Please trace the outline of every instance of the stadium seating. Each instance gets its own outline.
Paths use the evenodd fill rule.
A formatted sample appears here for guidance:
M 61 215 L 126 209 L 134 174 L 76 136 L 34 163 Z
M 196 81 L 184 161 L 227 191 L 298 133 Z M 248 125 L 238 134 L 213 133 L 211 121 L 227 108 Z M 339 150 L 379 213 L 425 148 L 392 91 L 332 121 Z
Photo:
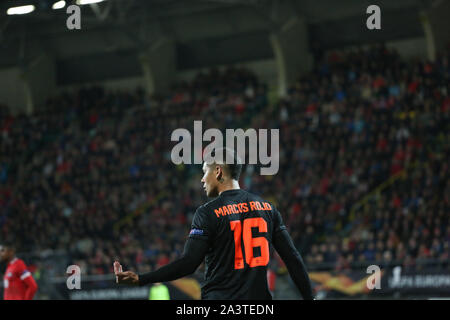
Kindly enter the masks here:
M 241 186 L 270 200 L 277 206 L 310 269 L 345 269 L 360 264 L 401 262 L 405 267 L 448 266 L 450 235 L 449 135 L 450 83 L 449 52 L 445 52 L 433 63 L 425 61 L 406 62 L 394 51 L 378 46 L 369 50 L 358 49 L 334 52 L 316 61 L 313 73 L 302 76 L 289 90 L 289 94 L 274 105 L 268 102 L 268 88 L 251 72 L 243 68 L 230 68 L 223 72 L 216 70 L 198 74 L 193 81 L 176 85 L 169 95 L 148 98 L 140 88 L 134 92 L 108 91 L 101 87 L 85 88 L 57 96 L 47 103 L 46 108 L 31 115 L 12 116 L 6 107 L 0 108 L 0 238 L 14 238 L 21 252 L 63 249 L 88 274 L 112 273 L 112 261 L 119 258 L 125 268 L 143 272 L 165 264 L 181 254 L 195 209 L 207 200 L 200 183 L 201 166 L 175 165 L 170 161 L 170 133 L 177 128 L 192 129 L 194 120 L 203 120 L 203 128 L 280 128 L 280 170 L 276 176 L 261 176 L 248 170 L 242 175 Z

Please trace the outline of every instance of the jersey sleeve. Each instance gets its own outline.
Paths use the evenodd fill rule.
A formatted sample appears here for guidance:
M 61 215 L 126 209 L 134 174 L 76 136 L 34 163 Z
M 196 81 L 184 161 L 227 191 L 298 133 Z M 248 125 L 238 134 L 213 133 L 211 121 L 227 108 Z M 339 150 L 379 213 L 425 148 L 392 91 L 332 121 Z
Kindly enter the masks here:
M 211 218 L 204 206 L 200 206 L 196 211 L 191 225 L 191 229 L 189 234 L 189 238 L 198 239 L 208 241 L 212 239 L 213 229 Z
M 25 264 L 22 260 L 18 260 L 16 264 L 15 270 L 16 274 L 22 281 L 28 277 L 32 276 L 31 275 L 31 274 L 27 269 L 26 265 Z
M 274 226 L 274 235 L 284 230 L 288 230 L 287 229 L 284 223 L 281 215 L 277 208 L 272 204 L 270 205 L 272 205 L 274 217 L 273 216 Z
M 195 240 L 188 238 L 186 242 L 184 252 L 181 258 L 166 265 L 155 271 L 139 275 L 139 285 L 142 286 L 151 283 L 172 281 L 188 275 L 194 273 L 203 260 L 210 245 L 205 241 Z

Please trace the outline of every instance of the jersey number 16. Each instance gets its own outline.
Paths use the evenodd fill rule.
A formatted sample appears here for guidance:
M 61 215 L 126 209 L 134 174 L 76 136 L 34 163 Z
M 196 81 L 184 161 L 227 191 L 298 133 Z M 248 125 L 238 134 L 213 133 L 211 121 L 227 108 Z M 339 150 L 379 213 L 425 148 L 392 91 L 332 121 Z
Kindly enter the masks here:
M 256 237 L 252 237 L 252 228 L 257 226 L 259 233 L 267 232 L 267 223 L 263 218 L 260 217 L 256 218 L 248 218 L 243 221 L 243 228 L 240 220 L 230 221 L 230 229 L 234 232 L 235 252 L 235 269 L 244 269 L 244 262 L 241 241 L 241 233 L 243 241 L 245 253 L 245 261 L 250 267 L 265 266 L 269 263 L 269 245 L 267 240 L 264 236 Z M 261 256 L 255 258 L 252 249 L 256 247 L 260 247 Z

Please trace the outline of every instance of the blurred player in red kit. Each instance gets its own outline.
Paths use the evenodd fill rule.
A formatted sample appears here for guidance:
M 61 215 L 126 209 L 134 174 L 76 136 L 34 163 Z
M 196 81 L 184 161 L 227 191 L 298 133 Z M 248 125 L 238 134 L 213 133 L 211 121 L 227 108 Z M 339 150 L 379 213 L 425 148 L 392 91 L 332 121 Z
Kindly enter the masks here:
M 0 261 L 8 264 L 3 278 L 4 284 L 4 300 L 32 300 L 38 288 L 37 284 L 29 271 L 28 271 L 24 261 L 15 256 L 15 249 L 13 245 L 9 243 L 0 244 Z

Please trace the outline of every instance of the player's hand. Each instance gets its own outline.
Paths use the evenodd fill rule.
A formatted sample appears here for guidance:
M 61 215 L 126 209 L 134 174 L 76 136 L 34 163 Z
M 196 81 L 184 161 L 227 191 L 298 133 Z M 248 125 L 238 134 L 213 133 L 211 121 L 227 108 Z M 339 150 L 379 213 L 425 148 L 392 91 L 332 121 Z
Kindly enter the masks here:
M 121 264 L 117 261 L 116 260 L 113 264 L 114 272 L 116 276 L 116 283 L 118 283 L 118 279 L 117 274 L 123 272 L 123 270 Z
M 125 271 L 124 273 L 122 267 L 118 261 L 115 261 L 113 265 L 114 269 L 114 272 L 116 276 L 116 283 L 121 284 L 125 284 L 138 285 L 139 283 L 139 279 L 138 275 L 130 271 Z

